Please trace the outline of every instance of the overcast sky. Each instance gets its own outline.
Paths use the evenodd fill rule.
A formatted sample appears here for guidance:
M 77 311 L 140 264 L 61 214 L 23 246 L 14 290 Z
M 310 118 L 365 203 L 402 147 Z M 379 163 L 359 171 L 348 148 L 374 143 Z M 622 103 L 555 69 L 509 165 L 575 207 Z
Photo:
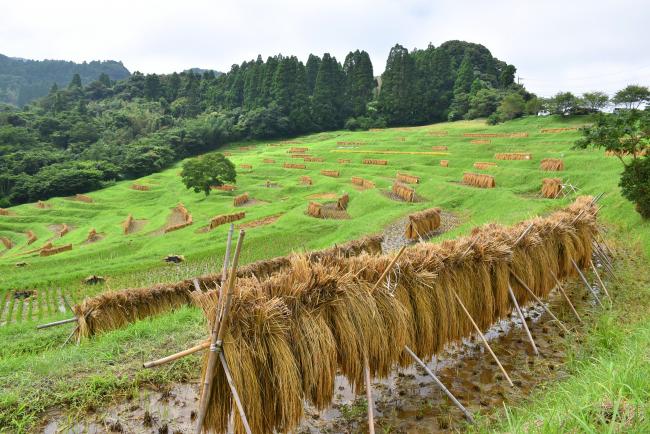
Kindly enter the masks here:
M 364 49 L 369 52 L 377 75 L 383 71 L 389 49 L 397 42 L 411 49 L 458 39 L 483 44 L 498 58 L 516 66 L 518 75 L 529 90 L 545 97 L 564 89 L 579 93 L 591 90 L 601 90 L 611 93 L 630 83 L 650 85 L 650 0 L 535 1 L 515 0 L 470 1 L 304 0 L 184 0 L 127 0 L 28 0 L 12 1 L 2 0 L 0 4 L 0 54 L 34 59 L 97 60 L 121 60 L 130 71 L 166 73 L 196 67 L 228 71 L 231 65 L 261 55 L 265 57 L 279 53 L 298 56 L 304 62 L 309 53 L 329 52 L 342 61 L 349 50 Z

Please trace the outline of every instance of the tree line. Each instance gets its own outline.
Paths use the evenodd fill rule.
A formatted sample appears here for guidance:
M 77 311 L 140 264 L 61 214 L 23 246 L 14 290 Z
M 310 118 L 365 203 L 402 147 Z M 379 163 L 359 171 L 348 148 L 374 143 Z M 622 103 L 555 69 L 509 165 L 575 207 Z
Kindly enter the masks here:
M 331 54 L 310 55 L 305 63 L 294 56 L 278 55 L 244 62 L 219 75 L 210 70 L 200 74 L 189 71 L 164 75 L 134 73 L 126 79 L 114 81 L 106 73 L 84 86 L 81 75 L 75 74 L 67 86 L 53 85 L 47 95 L 21 109 L 0 107 L 0 207 L 98 189 L 115 180 L 139 177 L 158 171 L 183 158 L 212 150 L 229 141 L 245 139 L 268 139 L 343 128 L 362 129 L 402 125 L 415 125 L 439 121 L 485 117 L 497 114 L 504 119 L 524 114 L 508 111 L 508 101 L 527 104 L 536 97 L 514 82 L 515 67 L 493 57 L 485 46 L 459 41 L 449 41 L 437 47 L 409 50 L 398 44 L 390 50 L 384 73 L 376 78 L 368 52 L 353 50 L 340 62 Z

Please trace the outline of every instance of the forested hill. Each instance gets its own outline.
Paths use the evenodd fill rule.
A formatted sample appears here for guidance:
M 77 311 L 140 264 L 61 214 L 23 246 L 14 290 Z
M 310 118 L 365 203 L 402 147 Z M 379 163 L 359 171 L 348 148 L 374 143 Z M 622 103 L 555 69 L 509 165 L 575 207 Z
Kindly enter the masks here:
M 390 51 L 379 89 L 368 52 L 357 50 L 349 53 L 342 63 L 328 53 L 321 56 L 310 55 L 305 64 L 293 56 L 278 55 L 246 61 L 220 76 L 211 71 L 199 75 L 191 71 L 166 75 L 132 73 L 126 80 L 114 81 L 104 74 L 99 79 L 84 85 L 79 75 L 73 76 L 65 87 L 53 87 L 46 96 L 23 109 L 0 109 L 0 207 L 97 189 L 116 179 L 135 178 L 161 170 L 179 159 L 212 150 L 229 141 L 285 137 L 325 130 L 379 128 L 388 126 L 424 124 L 437 121 L 489 117 L 494 122 L 536 111 L 535 97 L 514 81 L 515 67 L 495 58 L 482 45 L 451 40 L 438 47 L 410 50 L 396 44 Z
M 98 79 L 101 74 L 105 74 L 112 80 L 120 80 L 128 77 L 130 73 L 121 62 L 111 61 L 98 61 L 84 62 L 80 64 L 69 61 L 57 60 L 45 60 L 39 61 L 8 57 L 0 54 L 0 103 L 8 103 L 19 107 L 35 99 L 45 96 L 55 82 L 59 86 L 67 85 L 73 74 L 79 74 L 82 83 L 86 84 Z

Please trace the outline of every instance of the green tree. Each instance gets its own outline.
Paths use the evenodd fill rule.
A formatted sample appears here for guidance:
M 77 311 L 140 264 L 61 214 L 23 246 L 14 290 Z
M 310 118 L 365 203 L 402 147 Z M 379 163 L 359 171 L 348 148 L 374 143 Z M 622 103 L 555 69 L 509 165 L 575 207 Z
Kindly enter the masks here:
M 527 101 L 526 100 L 525 110 L 526 114 L 531 115 L 537 115 L 543 108 L 543 103 L 540 99 L 536 97 L 532 97 L 532 98 Z
M 500 101 L 499 93 L 495 90 L 486 88 L 477 91 L 475 95 L 469 97 L 469 108 L 465 118 L 472 119 L 484 117 L 487 117 L 496 111 Z
M 642 104 L 650 102 L 650 91 L 648 87 L 636 85 L 629 85 L 616 93 L 612 100 L 617 105 L 622 105 L 628 109 L 638 109 Z
M 373 97 L 373 91 L 375 87 L 375 82 L 371 60 L 367 52 L 357 50 L 347 55 L 343 65 L 343 69 L 346 75 L 346 96 L 352 116 L 360 116 L 366 114 L 366 107 Z
M 188 160 L 183 165 L 181 176 L 182 180 L 187 189 L 193 189 L 195 193 L 203 192 L 207 198 L 210 193 L 212 186 L 220 186 L 226 183 L 234 183 L 236 179 L 236 173 L 234 164 L 220 153 L 211 153 L 200 157 Z
M 337 60 L 328 53 L 325 53 L 321 62 L 315 84 L 312 102 L 312 109 L 315 122 L 321 130 L 330 130 L 342 127 L 345 118 L 344 107 L 344 90 L 345 76 L 341 67 Z
M 98 81 L 106 87 L 108 88 L 112 87 L 112 85 L 110 77 L 105 73 L 101 73 L 98 79 Z
M 591 147 L 602 148 L 615 154 L 623 164 L 624 168 L 619 184 L 624 197 L 636 204 L 636 209 L 645 219 L 650 218 L 650 110 L 641 111 L 636 109 L 631 109 L 618 113 L 597 115 L 593 125 L 583 129 L 583 138 L 576 142 L 576 147 L 581 148 Z
M 520 116 L 525 112 L 526 104 L 522 96 L 518 93 L 510 93 L 504 97 L 499 106 L 497 110 L 498 115 L 500 120 L 508 120 L 513 119 Z
M 609 98 L 607 94 L 603 92 L 597 91 L 592 92 L 584 92 L 581 98 L 582 102 L 585 108 L 591 112 L 596 112 L 600 111 L 604 108 L 609 104 Z
M 157 100 L 161 96 L 162 92 L 160 80 L 159 76 L 156 74 L 147 74 L 145 78 L 144 89 L 144 96 L 148 99 L 153 100 Z
M 68 88 L 72 89 L 75 88 L 81 88 L 82 86 L 81 78 L 79 74 L 77 73 L 75 73 L 72 78 L 70 83 L 69 84 Z
M 310 95 L 313 95 L 315 85 L 317 76 L 321 61 L 320 57 L 310 54 L 307 61 L 306 66 L 306 74 L 307 84 L 308 90 Z
M 579 105 L 578 98 L 570 92 L 560 92 L 548 100 L 548 108 L 551 113 L 561 115 L 569 115 L 574 113 L 577 109 Z
M 391 49 L 388 57 L 385 70 L 381 77 L 380 91 L 378 101 L 378 106 L 380 113 L 386 117 L 390 125 L 412 123 L 416 101 L 416 76 L 415 61 L 406 48 L 398 44 Z

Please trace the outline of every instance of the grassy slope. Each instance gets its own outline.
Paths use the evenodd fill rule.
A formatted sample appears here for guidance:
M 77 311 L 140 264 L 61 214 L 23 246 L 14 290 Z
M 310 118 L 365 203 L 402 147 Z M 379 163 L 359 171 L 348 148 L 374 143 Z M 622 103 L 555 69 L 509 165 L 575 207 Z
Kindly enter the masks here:
M 629 203 L 621 198 L 616 185 L 621 168 L 617 160 L 604 157 L 601 151 L 575 151 L 570 148 L 578 133 L 540 134 L 539 129 L 584 124 L 586 119 L 525 118 L 492 128 L 479 121 L 436 125 L 421 128 L 384 130 L 379 132 L 342 132 L 326 133 L 295 139 L 310 148 L 310 153 L 327 159 L 325 163 L 307 163 L 308 170 L 281 169 L 282 161 L 290 161 L 285 150 L 298 144 L 270 147 L 260 142 L 253 151 L 238 151 L 239 143 L 229 146 L 236 164 L 253 164 L 252 173 L 239 173 L 238 191 L 269 202 L 248 207 L 245 222 L 284 212 L 275 224 L 249 229 L 242 258 L 248 261 L 285 254 L 292 250 L 320 248 L 380 230 L 388 223 L 416 209 L 438 206 L 463 216 L 463 224 L 443 237 L 467 233 L 472 226 L 491 221 L 510 223 L 559 207 L 571 200 L 545 200 L 533 198 L 546 174 L 538 170 L 541 157 L 562 157 L 568 169 L 560 175 L 589 195 L 605 191 L 603 218 L 619 234 L 642 248 L 646 258 L 650 257 L 650 224 L 642 222 Z M 227 226 L 205 233 L 197 232 L 212 216 L 233 211 L 231 193 L 217 193 L 206 198 L 183 189 L 176 167 L 137 181 L 153 185 L 151 192 L 132 191 L 128 181 L 89 195 L 95 200 L 91 205 L 64 199 L 51 199 L 52 209 L 40 210 L 29 204 L 12 209 L 18 215 L 0 218 L 0 235 L 10 236 L 19 245 L 0 257 L 0 299 L 9 289 L 63 287 L 76 299 L 105 288 L 82 288 L 78 280 L 92 273 L 108 275 L 111 289 L 172 280 L 218 269 Z M 103 395 L 125 390 L 144 381 L 163 382 L 170 379 L 197 376 L 197 358 L 190 358 L 172 368 L 147 373 L 138 367 L 143 360 L 187 347 L 202 335 L 201 317 L 195 310 L 187 309 L 100 336 L 71 351 L 57 347 L 69 332 L 67 327 L 35 334 L 28 310 L 19 323 L 0 328 L 0 427 L 9 423 L 17 430 L 34 422 L 39 412 L 54 404 L 83 408 L 96 403 Z M 52 235 L 47 226 L 58 222 L 74 226 L 74 230 L 54 244 L 74 243 L 74 251 L 46 258 L 12 256 L 26 241 L 21 233 L 31 228 L 39 237 L 36 248 Z M 523 151 L 533 152 L 533 161 L 504 161 L 488 172 L 496 176 L 497 188 L 493 190 L 474 189 L 456 183 L 475 161 L 493 161 L 494 152 Z M 303 215 L 311 193 L 350 192 L 349 221 L 318 220 Z M 427 203 L 408 204 L 395 202 L 383 196 L 380 190 L 388 189 L 397 170 L 419 175 L 423 181 L 416 192 L 427 199 Z M 195 225 L 164 235 L 153 234 L 164 225 L 170 209 L 181 200 L 193 215 Z M 496 138 L 488 145 L 473 145 L 461 133 L 474 132 L 529 132 L 529 138 Z M 372 155 L 372 150 L 430 151 L 430 145 L 449 145 L 449 155 Z M 120 222 L 130 213 L 149 222 L 140 233 L 122 236 Z M 378 189 L 359 192 L 350 186 L 349 177 L 357 174 L 376 182 Z M 339 153 L 338 141 L 364 141 L 357 150 L 368 150 L 368 155 Z M 160 259 L 168 253 L 184 254 L 187 260 L 183 266 L 167 266 Z M 80 245 L 91 227 L 107 237 L 92 245 Z M 384 158 L 390 161 L 389 167 L 361 165 L 362 158 Z M 319 175 L 322 168 L 342 170 L 339 180 Z M 301 174 L 313 176 L 314 186 L 299 186 L 297 180 Z M 31 317 L 54 319 L 70 315 L 49 311 Z M 448 130 L 448 137 L 432 137 L 426 131 Z M 13 264 L 21 259 L 29 262 L 28 268 L 18 269 Z M 279 183 L 281 188 L 265 188 L 266 179 Z M 589 366 L 595 363 L 585 355 L 575 356 Z M 336 158 L 351 158 L 352 164 L 338 165 Z M 638 341 L 648 343 L 648 333 L 639 332 Z M 450 168 L 439 167 L 439 159 L 449 159 Z M 276 158 L 276 165 L 262 164 L 263 158 Z M 520 414 L 522 424 L 530 417 L 524 408 Z M 583 371 L 576 365 L 576 382 Z M 596 344 L 594 352 L 603 353 Z M 557 397 L 557 409 L 563 409 Z

